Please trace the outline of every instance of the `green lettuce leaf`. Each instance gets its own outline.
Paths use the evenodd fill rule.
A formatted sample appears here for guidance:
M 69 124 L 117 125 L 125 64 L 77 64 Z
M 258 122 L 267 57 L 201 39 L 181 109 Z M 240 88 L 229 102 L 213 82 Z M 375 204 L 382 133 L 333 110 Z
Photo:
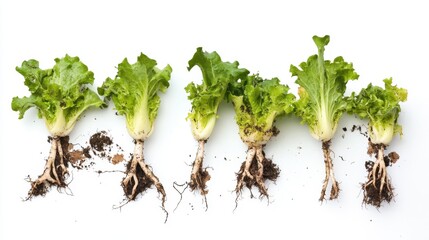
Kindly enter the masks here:
M 68 135 L 83 112 L 88 108 L 92 106 L 101 107 L 105 105 L 95 92 L 89 89 L 88 86 L 93 84 L 94 78 L 93 73 L 80 61 L 78 57 L 71 57 L 67 55 L 63 58 L 59 59 L 54 59 L 56 63 L 52 69 L 43 70 L 39 68 L 39 62 L 35 60 L 24 61 L 21 67 L 15 68 L 25 79 L 24 83 L 28 88 L 31 94 L 29 97 L 14 97 L 11 104 L 12 110 L 19 111 L 19 118 L 21 119 L 29 108 L 33 107 L 37 107 L 39 117 L 44 119 L 50 133 L 54 136 L 64 136 Z
M 313 39 L 318 49 L 318 54 L 309 57 L 307 62 L 302 62 L 298 67 L 291 65 L 290 70 L 293 76 L 297 77 L 296 83 L 300 86 L 299 93 L 300 98 L 296 103 L 295 114 L 302 118 L 302 122 L 307 124 L 313 137 L 322 141 L 328 141 L 334 136 L 339 120 L 346 108 L 347 103 L 344 95 L 346 88 L 347 81 L 358 79 L 359 75 L 355 72 L 352 64 L 345 62 L 342 57 L 336 57 L 332 62 L 328 60 L 324 60 L 324 55 L 325 47 L 329 42 L 329 36 L 319 37 L 314 35 Z
M 210 137 L 216 122 L 218 108 L 220 104 L 224 99 L 228 86 L 228 84 L 248 74 L 248 70 L 238 68 L 239 63 L 235 62 L 231 63 L 222 61 L 220 56 L 215 52 L 209 53 L 203 51 L 200 46 L 189 63 L 188 70 L 190 71 L 194 66 L 198 66 L 201 70 L 203 77 L 202 84 L 198 85 L 192 82 L 188 84 L 185 89 L 188 94 L 188 99 L 191 100 L 192 109 L 187 118 L 191 123 L 193 134 L 196 140 L 206 140 Z
M 125 116 L 126 120 L 126 125 L 129 133 L 135 140 L 144 140 L 149 137 L 153 130 L 155 121 L 160 103 L 159 91 L 165 92 L 169 86 L 169 82 L 172 70 L 169 64 L 162 70 L 156 67 L 157 62 L 142 53 L 134 64 L 130 64 L 126 58 L 118 66 L 118 71 L 117 75 L 114 79 L 108 78 L 98 90 L 99 94 L 105 96 L 107 100 L 112 100 L 118 113 Z
M 242 139 L 246 144 L 254 146 L 260 146 L 266 143 L 277 131 L 273 125 L 277 117 L 293 111 L 293 103 L 296 97 L 292 94 L 288 93 L 290 87 L 280 84 L 279 78 L 274 78 L 266 80 L 257 75 L 251 75 L 230 85 L 231 86 L 229 98 L 233 103 L 236 114 L 236 121 L 239 127 L 239 132 Z
M 377 144 L 381 143 L 387 145 L 392 141 L 394 134 L 398 134 L 402 135 L 402 127 L 397 122 L 401 108 L 399 103 L 407 101 L 407 90 L 392 85 L 392 78 L 383 79 L 385 87 L 374 86 L 370 83 L 367 87 L 362 89 L 358 95 L 353 92 L 351 96 L 348 98 L 347 111 L 352 114 L 355 114 L 362 119 L 369 119 L 369 131 L 371 142 Z

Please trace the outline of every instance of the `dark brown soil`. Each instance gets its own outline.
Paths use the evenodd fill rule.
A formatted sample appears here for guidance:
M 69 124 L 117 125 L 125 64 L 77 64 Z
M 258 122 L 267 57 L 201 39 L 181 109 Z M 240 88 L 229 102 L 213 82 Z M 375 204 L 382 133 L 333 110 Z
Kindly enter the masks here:
M 258 163 L 257 159 L 256 154 L 251 163 L 250 168 L 250 173 L 253 179 L 247 176 L 244 177 L 244 185 L 250 190 L 252 199 L 254 197 L 251 190 L 253 186 L 257 187 L 259 191 L 261 197 L 268 197 L 265 186 L 262 186 L 256 181 L 258 173 Z M 263 152 L 264 157 L 263 164 L 263 173 L 262 177 L 263 181 L 269 180 L 275 182 L 280 174 L 280 170 L 278 166 L 269 159 L 265 158 L 265 153 Z M 245 162 L 243 162 L 240 168 L 240 170 L 237 174 L 237 183 L 241 179 L 244 173 L 245 166 Z M 237 194 L 242 191 L 242 189 L 236 189 Z
M 92 151 L 93 154 L 103 159 L 107 159 L 110 162 L 115 165 L 123 161 L 124 159 L 124 155 L 120 153 L 123 152 L 122 148 L 117 144 L 113 144 L 113 139 L 110 137 L 106 131 L 99 131 L 91 136 L 89 141 L 90 147 Z M 113 150 L 117 153 L 112 153 L 112 149 Z
M 126 196 L 130 196 L 132 197 L 127 197 L 129 201 L 135 200 L 137 196 L 141 193 L 143 193 L 154 185 L 154 182 L 148 177 L 146 175 L 139 164 L 137 164 L 136 169 L 136 174 L 138 181 L 136 191 L 134 195 L 132 195 L 133 189 L 136 183 L 132 178 L 129 183 L 129 184 L 124 185 L 124 180 L 121 184 L 123 189 Z M 125 175 L 126 174 L 127 176 L 130 171 L 132 161 L 131 160 L 127 163 Z M 127 177 L 124 177 L 123 180 L 125 179 Z M 164 205 L 164 201 L 163 199 L 163 203 Z
M 96 133 L 90 137 L 90 146 L 94 149 L 99 152 L 105 151 L 106 150 L 108 146 L 112 145 L 113 143 L 112 139 L 108 136 L 106 131 L 101 131 Z
M 48 173 L 52 178 L 56 178 L 54 176 L 53 170 L 57 168 L 57 173 L 59 182 L 55 182 L 44 180 L 46 181 L 38 181 L 43 175 L 44 172 L 39 176 L 37 180 L 31 182 L 31 188 L 28 193 L 26 200 L 30 200 L 32 197 L 39 196 L 45 196 L 49 192 L 52 187 L 57 187 L 58 190 L 63 189 L 67 187 L 69 183 L 66 183 L 67 172 L 68 162 L 69 164 L 68 153 L 69 138 L 70 137 L 67 136 L 59 138 L 62 147 L 63 157 L 63 162 L 66 168 L 65 171 L 62 171 L 60 165 L 61 159 L 59 153 L 57 149 L 56 157 L 54 163 L 53 169 Z M 54 140 L 52 137 L 48 137 L 48 141 L 49 143 Z
M 157 189 L 157 191 L 161 196 L 162 205 L 162 209 L 166 215 L 165 222 L 168 218 L 168 213 L 165 208 L 166 194 L 165 190 L 163 186 L 152 170 L 151 167 L 144 162 L 143 151 L 143 147 L 144 143 L 141 139 L 134 142 L 136 144 L 134 153 L 131 157 L 131 160 L 127 162 L 126 168 L 125 175 L 121 182 L 122 187 L 126 198 L 125 203 L 120 206 L 121 207 L 130 202 L 136 200 L 137 196 L 145 192 L 145 191 L 153 186 Z
M 382 179 L 378 178 L 377 178 L 375 182 L 375 187 L 374 184 L 367 184 L 370 180 L 366 183 L 361 185 L 364 192 L 364 198 L 363 202 L 366 204 L 369 204 L 374 206 L 378 208 L 380 207 L 382 202 L 386 201 L 388 204 L 392 200 L 394 196 L 393 189 L 389 181 L 385 184 L 380 194 L 381 180 Z

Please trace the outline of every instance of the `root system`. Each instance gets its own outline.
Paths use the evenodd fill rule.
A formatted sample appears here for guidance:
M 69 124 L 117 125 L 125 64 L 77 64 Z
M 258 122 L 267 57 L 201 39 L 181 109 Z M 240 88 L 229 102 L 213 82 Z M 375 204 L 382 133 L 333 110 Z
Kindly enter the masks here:
M 389 203 L 393 199 L 394 195 L 393 190 L 390 179 L 387 173 L 387 167 L 399 159 L 399 155 L 395 152 L 391 152 L 388 156 L 384 156 L 384 153 L 386 146 L 382 144 L 374 144 L 369 141 L 368 152 L 369 155 L 375 155 L 376 162 L 368 161 L 364 164 L 368 172 L 367 182 L 361 185 L 364 193 L 363 203 L 372 205 L 378 208 L 382 205 L 380 204 L 385 201 Z
M 68 151 L 69 137 L 67 136 L 65 137 L 49 137 L 48 140 L 51 144 L 51 148 L 50 153 L 45 165 L 44 171 L 36 180 L 31 182 L 31 188 L 28 193 L 26 200 L 30 200 L 32 197 L 39 196 L 45 196 L 47 192 L 49 192 L 50 188 L 54 186 L 60 189 L 66 188 L 69 185 L 65 182 L 68 175 Z
M 204 146 L 205 142 L 204 140 L 200 140 L 198 149 L 195 160 L 192 165 L 192 171 L 189 186 L 191 190 L 192 191 L 199 190 L 201 195 L 205 196 L 208 192 L 207 187 L 206 189 L 206 184 L 210 179 L 210 175 L 207 170 L 207 169 L 202 167 L 204 158 Z
M 127 165 L 126 174 L 122 181 L 122 185 L 124 192 L 126 196 L 129 201 L 135 200 L 138 195 L 139 194 L 144 192 L 152 186 L 154 185 L 161 196 L 162 200 L 162 207 L 165 212 L 165 206 L 166 194 L 162 184 L 159 180 L 154 174 L 148 165 L 144 162 L 143 151 L 143 141 L 137 140 L 135 144 L 134 154 L 131 160 Z
M 247 154 L 246 161 L 242 163 L 239 171 L 237 174 L 237 184 L 235 190 L 237 196 L 236 201 L 237 201 L 244 187 L 247 187 L 251 193 L 251 197 L 254 197 L 251 190 L 253 186 L 257 187 L 259 191 L 261 197 L 269 197 L 267 189 L 265 185 L 266 180 L 276 181 L 280 173 L 280 170 L 277 165 L 272 162 L 272 160 L 266 158 L 262 146 L 255 147 L 249 147 Z

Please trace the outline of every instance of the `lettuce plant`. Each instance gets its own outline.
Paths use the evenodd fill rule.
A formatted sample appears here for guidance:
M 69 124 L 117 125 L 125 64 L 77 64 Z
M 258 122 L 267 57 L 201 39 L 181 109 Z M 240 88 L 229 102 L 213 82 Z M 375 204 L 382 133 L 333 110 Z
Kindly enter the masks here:
M 307 124 L 310 130 L 311 135 L 316 139 L 322 141 L 322 147 L 325 160 L 325 177 L 322 188 L 321 195 L 319 199 L 322 202 L 325 198 L 325 193 L 330 179 L 332 185 L 330 199 L 334 199 L 338 197 L 339 191 L 339 185 L 334 176 L 332 160 L 330 154 L 330 142 L 336 131 L 340 118 L 345 111 L 347 103 L 344 95 L 348 81 L 357 79 L 359 76 L 354 70 L 353 65 L 344 61 L 343 57 L 337 57 L 332 61 L 324 59 L 325 46 L 329 43 L 331 37 L 327 36 L 322 37 L 314 36 L 313 39 L 318 49 L 318 54 L 310 56 L 306 62 L 302 62 L 298 67 L 291 65 L 290 70 L 293 76 L 297 77 L 296 82 L 300 87 L 298 91 L 300 98 L 296 103 L 295 114 L 301 118 L 303 123 Z
M 29 197 L 40 195 L 45 195 L 51 186 L 56 186 L 59 188 L 63 188 L 67 186 L 65 179 L 68 173 L 67 166 L 67 157 L 66 157 L 68 146 L 64 146 L 68 141 L 68 136 L 84 111 L 90 107 L 100 107 L 104 106 L 104 102 L 99 98 L 97 94 L 88 88 L 88 85 L 92 85 L 94 80 L 94 76 L 92 72 L 88 70 L 87 66 L 80 61 L 78 57 L 71 57 L 67 54 L 63 59 L 56 58 L 54 67 L 50 69 L 40 69 L 38 60 L 33 60 L 24 61 L 21 66 L 16 69 L 25 79 L 24 83 L 32 95 L 20 98 L 15 96 L 12 100 L 11 106 L 14 111 L 19 111 L 19 118 L 22 118 L 27 110 L 34 107 L 38 110 L 38 116 L 44 120 L 50 135 L 51 148 L 50 153 L 45 165 L 45 169 L 42 175 L 36 180 L 31 183 L 32 186 L 29 192 Z
M 248 148 L 246 160 L 242 164 L 237 176 L 236 192 L 238 197 L 244 186 L 250 189 L 253 185 L 258 188 L 261 195 L 268 197 L 268 193 L 265 184 L 265 180 L 275 181 L 280 173 L 279 168 L 271 160 L 266 158 L 263 148 L 271 138 L 279 133 L 278 129 L 273 125 L 278 117 L 293 111 L 293 103 L 296 97 L 292 94 L 288 93 L 290 87 L 280 84 L 279 78 L 264 79 L 257 75 L 251 75 L 243 78 L 238 81 L 231 84 L 229 97 L 233 104 L 236 114 L 235 118 L 239 128 L 239 135 Z
M 190 122 L 193 135 L 198 142 L 198 148 L 195 160 L 192 165 L 192 171 L 189 185 L 191 190 L 200 190 L 201 195 L 205 196 L 208 192 L 206 188 L 206 182 L 211 178 L 206 169 L 202 168 L 204 156 L 204 145 L 211 135 L 218 117 L 218 109 L 220 104 L 225 98 L 228 86 L 232 82 L 249 73 L 246 69 L 238 68 L 238 62 L 223 62 L 220 56 L 215 52 L 207 53 L 199 46 L 189 63 L 188 70 L 190 71 L 193 67 L 198 66 L 202 73 L 203 78 L 201 84 L 189 83 L 185 89 L 188 94 L 188 98 L 191 102 L 192 108 L 187 118 Z
M 367 87 L 362 89 L 357 95 L 353 92 L 348 101 L 347 110 L 350 113 L 355 114 L 362 119 L 369 119 L 368 130 L 369 136 L 368 155 L 375 155 L 376 161 L 367 161 L 365 165 L 368 171 L 368 179 L 366 183 L 362 184 L 362 188 L 364 192 L 364 203 L 370 204 L 380 208 L 382 201 L 390 202 L 393 198 L 393 189 L 387 171 L 386 166 L 397 161 L 400 156 L 395 152 L 391 152 L 386 157 L 384 152 L 386 148 L 391 142 L 395 134 L 402 134 L 402 127 L 398 123 L 399 114 L 401 110 L 399 103 L 407 100 L 407 90 L 392 85 L 392 78 L 384 79 L 384 89 L 378 86 L 374 86 L 370 83 Z
M 119 115 L 125 116 L 126 123 L 126 127 L 130 136 L 134 139 L 135 144 L 134 153 L 132 159 L 127 165 L 126 174 L 122 181 L 122 186 L 128 200 L 134 200 L 139 193 L 142 193 L 153 185 L 162 196 L 162 204 L 164 208 L 166 194 L 162 184 L 145 162 L 143 154 L 143 146 L 144 142 L 152 133 L 154 129 L 154 124 L 161 101 L 158 92 L 165 92 L 169 86 L 169 82 L 172 69 L 168 64 L 164 69 L 157 68 L 157 62 L 141 53 L 136 63 L 130 64 L 126 58 L 117 66 L 118 72 L 115 78 L 107 78 L 103 84 L 98 90 L 100 95 L 105 96 L 106 100 L 112 100 Z

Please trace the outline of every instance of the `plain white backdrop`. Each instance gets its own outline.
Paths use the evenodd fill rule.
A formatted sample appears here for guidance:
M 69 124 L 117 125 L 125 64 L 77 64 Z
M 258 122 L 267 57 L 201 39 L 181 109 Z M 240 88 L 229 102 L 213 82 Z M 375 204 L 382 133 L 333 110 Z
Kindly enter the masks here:
M 429 131 L 427 124 L 429 99 L 427 69 L 429 51 L 428 16 L 424 1 L 270 1 L 91 1 L 1 0 L 0 9 L 0 239 L 153 238 L 234 238 L 249 239 L 264 238 L 305 239 L 317 237 L 323 239 L 428 239 L 427 225 L 429 218 L 427 175 L 428 164 L 426 135 Z M 393 77 L 394 83 L 409 90 L 409 100 L 403 104 L 400 119 L 404 132 L 402 139 L 396 137 L 389 148 L 398 152 L 401 158 L 389 171 L 396 194 L 395 201 L 378 208 L 362 205 L 361 183 L 365 180 L 366 138 L 356 132 L 350 133 L 351 126 L 366 124 L 351 116 L 343 116 L 332 144 L 336 177 L 342 188 L 339 199 L 320 203 L 318 199 L 324 174 L 321 145 L 295 117 L 282 118 L 276 123 L 281 133 L 269 142 L 265 151 L 282 170 L 277 183 L 268 183 L 270 200 L 250 199 L 249 191 L 245 189 L 235 212 L 235 173 L 245 158 L 246 148 L 239 137 L 232 107 L 227 104 L 221 106 L 219 119 L 213 134 L 206 145 L 205 165 L 210 167 L 209 193 L 207 197 L 209 207 L 206 212 L 201 196 L 186 190 L 177 211 L 173 211 L 181 196 L 173 189 L 173 182 L 183 183 L 189 179 L 190 167 L 197 147 L 185 118 L 191 107 L 183 88 L 191 81 L 200 81 L 201 75 L 198 69 L 187 72 L 187 63 L 199 45 L 208 51 L 217 51 L 225 61 L 239 61 L 241 66 L 266 78 L 278 77 L 296 93 L 297 87 L 289 72 L 290 63 L 296 65 L 317 52 L 311 37 L 315 35 L 331 35 L 331 41 L 326 50 L 326 60 L 340 55 L 353 64 L 361 78 L 349 84 L 347 93 L 359 90 L 371 82 L 379 86 L 385 77 Z M 22 121 L 10 107 L 11 97 L 28 95 L 23 79 L 14 69 L 26 59 L 38 59 L 42 68 L 52 68 L 55 58 L 67 54 L 79 57 L 95 74 L 95 86 L 100 86 L 106 77 L 115 77 L 117 64 L 126 56 L 132 63 L 141 52 L 157 60 L 160 67 L 170 64 L 173 69 L 170 87 L 162 99 L 154 133 L 145 144 L 145 157 L 164 185 L 167 193 L 166 207 L 170 214 L 166 224 L 156 189 L 150 189 L 141 197 L 119 210 L 111 209 L 124 198 L 120 184 L 122 173 L 95 174 L 96 170 L 105 170 L 113 167 L 100 159 L 90 170 L 70 169 L 72 173 L 69 194 L 59 192 L 54 189 L 44 197 L 23 202 L 30 185 L 24 180 L 28 175 L 34 179 L 40 174 L 49 151 L 48 133 L 35 110 L 29 110 Z M 106 130 L 127 156 L 133 151 L 133 143 L 126 130 L 123 118 L 115 115 L 111 105 L 109 109 L 88 111 L 70 135 L 70 142 L 85 145 L 91 135 L 100 130 Z

